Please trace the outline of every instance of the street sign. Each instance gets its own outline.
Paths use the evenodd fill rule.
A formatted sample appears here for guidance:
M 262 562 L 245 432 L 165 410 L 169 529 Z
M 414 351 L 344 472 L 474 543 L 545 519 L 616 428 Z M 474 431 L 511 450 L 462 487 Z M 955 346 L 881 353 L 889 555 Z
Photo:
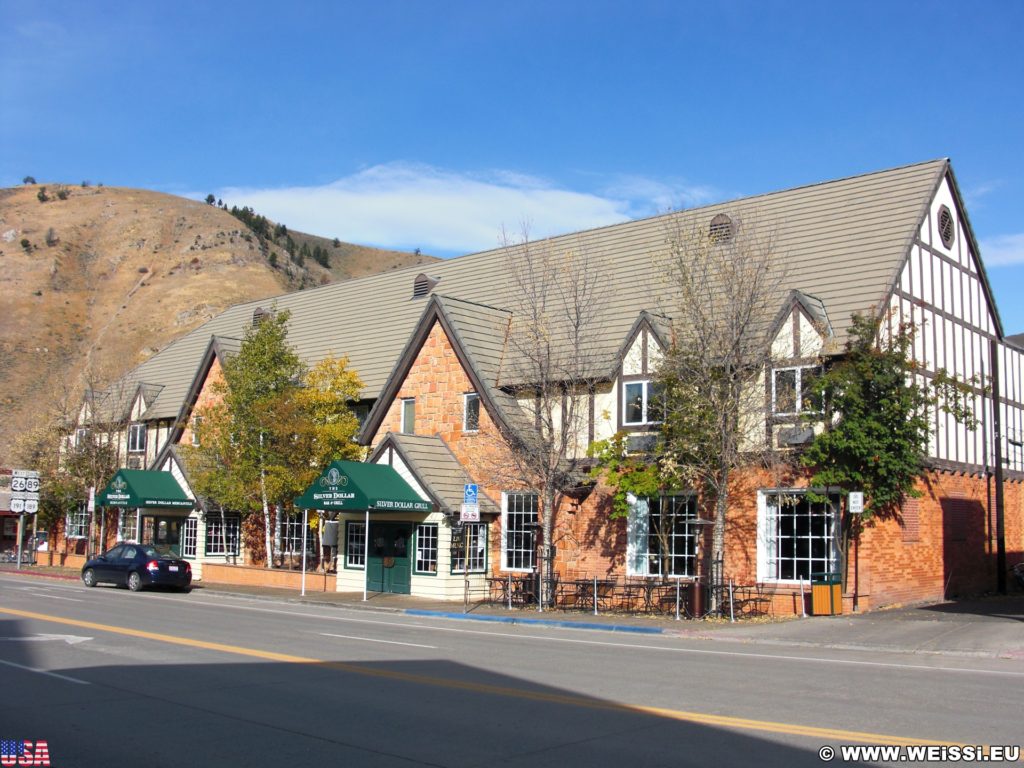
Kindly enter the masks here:
M 464 498 L 463 503 L 467 505 L 474 505 L 478 504 L 478 484 L 464 484 Z
M 848 510 L 850 514 L 863 514 L 864 510 L 864 496 L 863 492 L 850 492 L 848 500 Z
M 33 514 L 37 512 L 38 508 L 40 484 L 38 471 L 16 469 L 11 472 L 11 511 L 19 514 L 24 513 Z
M 470 504 L 466 503 L 461 506 L 460 519 L 461 522 L 480 522 L 480 509 L 479 504 Z
M 24 501 L 24 510 L 26 514 L 34 514 L 38 512 L 38 506 L 39 502 L 35 499 L 28 499 Z
M 25 512 L 25 500 L 21 498 L 14 498 L 12 497 L 10 501 L 10 508 L 11 512 L 15 513 L 20 514 Z

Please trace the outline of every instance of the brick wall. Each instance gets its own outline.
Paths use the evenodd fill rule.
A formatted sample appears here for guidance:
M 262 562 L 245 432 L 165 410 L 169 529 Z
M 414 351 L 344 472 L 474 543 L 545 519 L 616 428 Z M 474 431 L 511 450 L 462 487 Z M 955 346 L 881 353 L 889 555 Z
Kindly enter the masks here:
M 923 496 L 906 504 L 900 519 L 877 520 L 865 530 L 856 556 L 859 609 L 978 593 L 995 588 L 994 484 L 982 477 L 933 472 L 920 485 Z M 482 406 L 478 433 L 463 432 L 463 395 L 473 388 L 441 326 L 436 322 L 372 442 L 377 443 L 387 431 L 400 432 L 402 398 L 416 398 L 416 434 L 442 436 L 484 493 L 500 505 L 501 491 L 526 489 L 491 415 Z M 555 542 L 557 549 L 556 569 L 561 578 L 625 577 L 626 521 L 610 519 L 611 501 L 608 489 L 598 486 L 581 500 L 565 499 L 556 513 Z M 806 487 L 806 476 L 786 470 L 736 472 L 730 493 L 731 502 L 726 535 L 727 559 L 725 576 L 739 586 L 754 588 L 776 614 L 799 613 L 810 604 L 810 588 L 787 585 L 757 585 L 757 489 L 779 487 Z M 1005 483 L 1005 500 L 1008 565 L 1024 559 L 1024 492 L 1020 483 Z M 491 522 L 491 569 L 500 569 L 500 519 Z M 843 610 L 852 611 L 854 572 L 851 565 Z M 704 529 L 709 546 L 711 526 Z M 710 520 L 710 509 L 701 513 Z

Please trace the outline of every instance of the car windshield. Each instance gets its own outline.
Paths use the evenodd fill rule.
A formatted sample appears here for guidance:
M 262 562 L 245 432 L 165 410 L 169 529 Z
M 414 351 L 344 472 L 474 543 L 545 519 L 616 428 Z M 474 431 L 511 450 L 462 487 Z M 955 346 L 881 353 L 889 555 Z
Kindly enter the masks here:
M 144 556 L 151 558 L 160 558 L 169 559 L 176 558 L 176 555 L 170 547 L 165 545 L 148 545 L 143 548 Z

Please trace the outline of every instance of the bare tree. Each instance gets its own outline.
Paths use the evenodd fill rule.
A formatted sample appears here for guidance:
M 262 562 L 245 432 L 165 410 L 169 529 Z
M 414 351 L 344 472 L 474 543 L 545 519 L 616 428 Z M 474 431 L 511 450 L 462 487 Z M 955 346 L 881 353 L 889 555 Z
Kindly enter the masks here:
M 531 241 L 525 226 L 518 242 L 503 239 L 512 273 L 507 304 L 512 313 L 502 385 L 519 403 L 521 416 L 512 435 L 505 435 L 511 454 L 507 470 L 538 493 L 540 502 L 542 575 L 539 599 L 542 607 L 552 602 L 555 517 L 566 495 L 581 484 L 574 464 L 586 454 L 588 395 L 595 379 L 594 340 L 602 298 L 600 294 L 601 274 L 582 247 L 557 246 L 550 241 Z
M 700 491 L 705 505 L 714 510 L 710 560 L 712 585 L 719 586 L 723 579 L 729 492 L 735 469 L 755 463 L 778 460 L 766 432 L 765 377 L 771 356 L 770 324 L 782 304 L 785 279 L 784 260 L 778 250 L 778 228 L 761 220 L 755 211 L 738 218 L 715 217 L 711 225 L 675 216 L 666 233 L 667 246 L 657 265 L 665 278 L 663 312 L 671 318 L 673 337 L 657 374 L 666 406 L 664 437 L 668 462 L 680 485 Z M 713 589 L 713 602 L 720 597 Z

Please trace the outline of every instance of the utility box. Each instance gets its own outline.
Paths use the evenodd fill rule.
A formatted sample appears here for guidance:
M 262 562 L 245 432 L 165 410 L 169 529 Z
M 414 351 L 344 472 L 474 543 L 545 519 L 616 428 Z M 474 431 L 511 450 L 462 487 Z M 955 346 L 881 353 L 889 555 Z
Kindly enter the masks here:
M 842 613 L 842 582 L 840 573 L 811 573 L 811 615 L 838 615 Z

